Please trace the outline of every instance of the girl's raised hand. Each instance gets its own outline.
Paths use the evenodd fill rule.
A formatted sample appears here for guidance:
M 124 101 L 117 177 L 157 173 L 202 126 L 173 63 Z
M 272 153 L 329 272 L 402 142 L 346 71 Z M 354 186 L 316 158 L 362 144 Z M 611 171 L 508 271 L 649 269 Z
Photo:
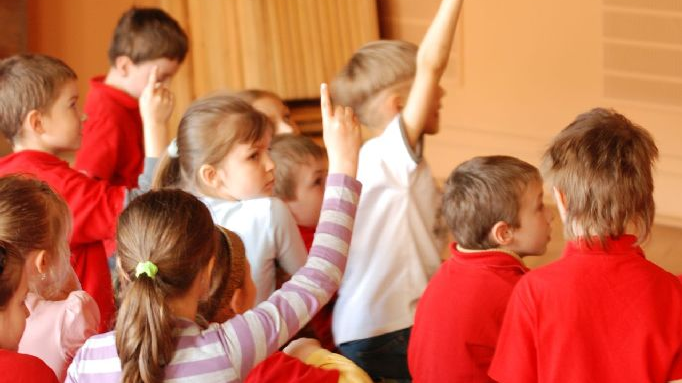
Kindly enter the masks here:
M 323 138 L 327 150 L 329 162 L 329 173 L 341 173 L 352 177 L 356 177 L 359 150 L 361 145 L 361 134 L 360 125 L 351 107 L 344 107 L 338 106 L 333 109 L 331 103 L 328 86 L 324 82 L 321 86 L 321 107 L 323 127 Z

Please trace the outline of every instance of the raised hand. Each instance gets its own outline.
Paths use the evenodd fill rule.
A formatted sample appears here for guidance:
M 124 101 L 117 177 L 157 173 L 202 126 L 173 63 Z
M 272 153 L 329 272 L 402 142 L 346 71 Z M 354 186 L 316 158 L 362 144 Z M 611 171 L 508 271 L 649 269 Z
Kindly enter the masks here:
M 360 125 L 351 107 L 343 107 L 339 106 L 332 108 L 328 86 L 324 82 L 321 86 L 321 107 L 323 127 L 323 138 L 327 150 L 329 162 L 329 173 L 341 173 L 352 177 L 356 177 L 359 150 L 361 145 L 361 134 Z
M 143 121 L 145 141 L 145 155 L 149 157 L 158 157 L 165 149 L 167 142 L 167 125 L 174 107 L 174 97 L 171 91 L 162 83 L 157 81 L 157 77 L 158 67 L 154 66 L 151 70 L 149 76 L 148 81 L 139 99 L 140 113 Z

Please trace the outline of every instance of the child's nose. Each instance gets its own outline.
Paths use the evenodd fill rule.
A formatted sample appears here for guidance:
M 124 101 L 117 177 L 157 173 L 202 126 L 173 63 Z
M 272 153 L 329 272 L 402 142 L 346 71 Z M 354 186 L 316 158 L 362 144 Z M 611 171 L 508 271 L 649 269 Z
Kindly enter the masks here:
M 275 166 L 274 162 L 268 152 L 266 152 L 265 156 L 264 154 L 265 167 L 267 171 L 271 171 L 274 170 L 274 166 Z

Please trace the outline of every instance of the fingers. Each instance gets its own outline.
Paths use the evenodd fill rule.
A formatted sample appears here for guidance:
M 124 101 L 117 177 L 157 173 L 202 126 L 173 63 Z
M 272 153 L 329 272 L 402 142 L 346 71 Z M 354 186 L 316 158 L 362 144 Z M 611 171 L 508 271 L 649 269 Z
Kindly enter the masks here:
M 327 83 L 322 83 L 321 85 L 320 92 L 321 108 L 323 123 L 325 125 L 327 125 L 329 121 L 332 117 L 331 111 L 332 111 L 330 95 Z
M 157 82 L 158 68 L 158 66 L 153 66 L 149 74 L 148 83 L 147 81 L 147 86 L 155 88 L 158 88 L 161 84 Z

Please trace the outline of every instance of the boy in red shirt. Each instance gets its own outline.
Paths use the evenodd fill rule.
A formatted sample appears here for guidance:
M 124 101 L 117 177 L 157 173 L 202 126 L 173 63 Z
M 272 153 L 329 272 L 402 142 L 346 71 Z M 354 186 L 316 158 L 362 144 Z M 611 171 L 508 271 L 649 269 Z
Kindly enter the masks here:
M 90 176 L 108 181 L 113 185 L 120 185 L 133 188 L 138 186 L 138 176 L 142 173 L 145 154 L 143 129 L 138 102 L 153 66 L 158 68 L 157 82 L 167 84 L 177 71 L 187 52 L 187 36 L 175 20 L 162 10 L 153 8 L 133 8 L 122 15 L 116 27 L 109 50 L 110 68 L 107 75 L 93 78 L 90 83 L 91 87 L 85 102 L 84 111 L 88 117 L 83 126 L 83 138 L 81 148 L 76 157 L 75 168 L 84 171 Z M 170 112 L 164 122 L 170 117 Z
M 447 179 L 443 199 L 443 213 L 456 242 L 451 245 L 452 257 L 443 264 L 431 280 L 418 304 L 408 350 L 408 364 L 414 382 L 489 382 L 487 371 L 492 358 L 508 300 L 514 285 L 528 270 L 522 260 L 523 256 L 544 254 L 550 238 L 552 214 L 543 204 L 543 191 L 541 175 L 535 167 L 516 158 L 504 156 L 475 157 L 458 166 Z
M 0 159 L 0 175 L 15 173 L 31 174 L 47 183 L 65 199 L 73 215 L 73 230 L 70 244 L 72 255 L 71 261 L 83 289 L 94 298 L 99 307 L 101 315 L 100 331 L 107 330 L 114 313 L 113 294 L 110 275 L 104 248 L 104 241 L 113 239 L 117 218 L 129 193 L 125 186 L 113 186 L 107 181 L 97 180 L 69 167 L 68 163 L 60 159 L 58 155 L 77 150 L 80 144 L 82 115 L 77 107 L 78 93 L 76 73 L 59 59 L 41 55 L 17 55 L 0 61 L 0 131 L 13 145 L 13 153 Z M 145 147 L 149 156 L 156 157 L 165 149 L 166 133 L 163 118 L 172 108 L 172 100 L 167 89 L 157 84 L 155 68 L 151 73 L 141 101 L 146 138 Z
M 654 214 L 652 166 L 659 152 L 650 134 L 613 110 L 595 109 L 582 115 L 557 135 L 543 156 L 543 168 L 556 200 L 568 240 L 562 258 L 523 277 L 516 286 L 510 299 L 496 351 L 489 373 L 492 378 L 500 382 L 663 382 L 682 379 L 682 284 L 675 276 L 646 260 L 640 244 L 649 237 Z

